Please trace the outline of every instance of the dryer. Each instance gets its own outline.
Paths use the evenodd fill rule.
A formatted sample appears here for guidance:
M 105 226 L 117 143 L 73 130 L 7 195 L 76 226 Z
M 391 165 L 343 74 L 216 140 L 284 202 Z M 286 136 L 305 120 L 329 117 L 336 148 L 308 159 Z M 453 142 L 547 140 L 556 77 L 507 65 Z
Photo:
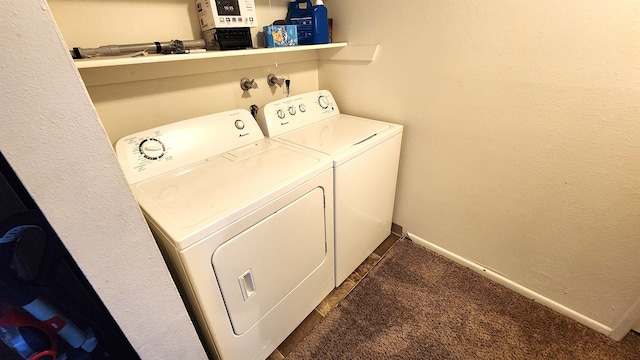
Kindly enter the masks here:
M 245 110 L 235 110 L 186 120 L 144 131 L 122 138 L 115 145 L 118 158 L 129 184 L 176 279 L 210 356 L 221 359 L 264 359 L 277 347 L 334 287 L 333 183 L 331 161 L 327 156 L 265 138 L 250 113 Z
M 327 89 L 293 96 L 267 104 L 260 111 L 258 121 L 265 135 L 282 143 L 316 151 L 321 154 L 331 156 L 334 168 L 335 244 L 336 287 L 343 282 L 375 249 L 390 234 L 394 203 L 403 127 L 396 124 L 341 114 L 332 94 Z

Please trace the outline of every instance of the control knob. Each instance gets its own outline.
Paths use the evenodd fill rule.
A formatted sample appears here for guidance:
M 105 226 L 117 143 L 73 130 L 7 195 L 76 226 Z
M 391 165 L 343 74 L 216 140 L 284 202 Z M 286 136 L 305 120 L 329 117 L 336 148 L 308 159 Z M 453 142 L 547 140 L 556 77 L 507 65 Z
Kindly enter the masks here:
M 166 150 L 164 145 L 159 139 L 153 138 L 147 138 L 140 142 L 139 147 L 139 151 L 141 155 L 150 160 L 156 160 L 162 158 L 164 155 Z
M 322 95 L 318 97 L 318 103 L 322 109 L 327 109 L 330 105 L 329 99 L 326 96 Z

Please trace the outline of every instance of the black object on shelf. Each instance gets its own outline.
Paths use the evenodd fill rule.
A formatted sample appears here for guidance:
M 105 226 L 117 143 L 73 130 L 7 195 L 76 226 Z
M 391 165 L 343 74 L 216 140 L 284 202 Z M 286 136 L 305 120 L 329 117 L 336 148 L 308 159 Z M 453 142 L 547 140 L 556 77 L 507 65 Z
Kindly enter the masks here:
M 250 28 L 220 28 L 212 30 L 213 32 L 214 49 L 219 50 L 228 50 L 251 49 L 253 46 Z M 210 45 L 208 41 L 207 43 L 208 47 Z

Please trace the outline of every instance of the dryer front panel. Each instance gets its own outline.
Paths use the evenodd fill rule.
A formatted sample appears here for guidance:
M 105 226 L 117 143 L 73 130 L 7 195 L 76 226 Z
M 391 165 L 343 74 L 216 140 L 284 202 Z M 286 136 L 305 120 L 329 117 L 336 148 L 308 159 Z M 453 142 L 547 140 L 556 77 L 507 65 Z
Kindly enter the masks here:
M 212 263 L 231 322 L 235 334 L 241 335 L 248 331 L 297 288 L 304 280 L 324 263 L 328 255 L 327 250 L 325 224 L 324 191 L 320 188 L 316 188 L 272 214 L 218 247 L 212 257 Z

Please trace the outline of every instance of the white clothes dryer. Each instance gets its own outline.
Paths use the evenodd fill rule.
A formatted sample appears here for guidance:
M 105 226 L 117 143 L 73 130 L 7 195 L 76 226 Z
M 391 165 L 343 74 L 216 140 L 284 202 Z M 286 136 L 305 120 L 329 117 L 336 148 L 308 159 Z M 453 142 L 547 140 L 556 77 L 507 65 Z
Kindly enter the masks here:
M 186 120 L 144 131 L 122 138 L 115 145 L 117 156 L 132 190 L 187 301 L 188 307 L 211 357 L 222 359 L 265 359 L 301 322 L 334 287 L 333 185 L 331 159 L 321 154 L 264 138 L 254 118 L 245 110 L 235 110 Z
M 395 195 L 403 126 L 395 124 L 341 114 L 333 97 L 329 91 L 322 90 L 289 97 L 267 104 L 260 111 L 258 121 L 265 135 L 284 143 L 300 146 L 332 157 L 334 170 L 335 238 L 336 287 L 343 282 L 375 249 L 390 234 Z

